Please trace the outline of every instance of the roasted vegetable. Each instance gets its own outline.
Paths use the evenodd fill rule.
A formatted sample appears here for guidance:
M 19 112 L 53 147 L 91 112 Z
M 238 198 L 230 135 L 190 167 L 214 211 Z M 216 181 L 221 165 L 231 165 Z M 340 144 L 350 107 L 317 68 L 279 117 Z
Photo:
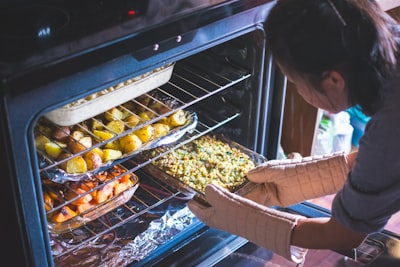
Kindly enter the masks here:
M 53 131 L 52 134 L 52 138 L 53 138 L 58 141 L 62 142 L 66 142 L 70 135 L 70 128 L 66 126 L 64 127 L 58 128 Z
M 70 139 L 70 143 L 69 141 L 68 146 L 69 151 L 70 151 L 75 154 L 84 150 L 91 147 L 92 145 L 92 138 L 89 136 L 85 136 L 76 141 L 75 139 Z
M 119 134 L 123 132 L 125 128 L 125 125 L 123 121 L 119 120 L 112 120 L 114 121 L 110 121 L 106 126 L 107 129 L 116 134 Z
M 139 124 L 140 120 L 140 117 L 134 114 L 129 116 L 124 120 L 126 122 L 128 126 L 133 128 L 134 127 Z
M 65 206 L 63 207 L 62 207 L 61 211 L 53 216 L 52 221 L 57 222 L 63 222 L 76 216 L 78 214 L 70 208 L 71 207 Z
M 66 164 L 66 172 L 72 174 L 83 173 L 87 171 L 88 170 L 86 162 L 82 156 L 76 156 L 78 157 L 74 157 L 68 160 Z
M 134 132 L 140 139 L 143 143 L 146 143 L 153 139 L 154 135 L 154 129 L 152 125 L 147 125 L 142 128 Z
M 119 109 L 115 107 L 111 109 L 104 113 L 105 118 L 109 121 L 118 120 L 122 120 L 124 116 L 123 112 Z
M 47 137 L 43 135 L 39 135 L 35 137 L 35 144 L 36 148 L 37 148 L 43 151 L 45 150 L 45 144 L 51 142 L 51 140 Z
M 64 143 L 58 142 L 49 142 L 44 144 L 44 149 L 47 155 L 54 159 L 58 158 L 58 157 L 61 153 L 64 147 L 65 148 L 68 146 Z
M 90 151 L 84 155 L 84 159 L 86 162 L 88 171 L 89 170 L 93 170 L 99 168 L 102 164 L 102 158 L 103 154 L 102 151 L 100 156 L 100 154 L 93 150 Z
M 129 134 L 119 139 L 121 148 L 124 153 L 130 153 L 139 149 L 142 145 L 143 144 L 140 138 L 135 134 Z
M 104 149 L 103 152 L 103 162 L 105 162 L 115 160 L 121 157 L 122 156 L 122 152 L 120 150 L 110 149 Z
M 153 134 L 154 138 L 158 138 L 167 135 L 170 130 L 170 126 L 166 124 L 162 123 L 155 123 L 152 125 L 154 130 L 153 129 Z
M 177 111 L 168 117 L 169 119 L 169 124 L 173 127 L 181 126 L 185 124 L 186 120 L 185 112 L 183 110 L 179 110 Z
M 106 130 L 94 130 L 93 132 L 95 135 L 96 136 L 103 141 L 107 140 L 115 136 L 114 135 L 114 134 Z

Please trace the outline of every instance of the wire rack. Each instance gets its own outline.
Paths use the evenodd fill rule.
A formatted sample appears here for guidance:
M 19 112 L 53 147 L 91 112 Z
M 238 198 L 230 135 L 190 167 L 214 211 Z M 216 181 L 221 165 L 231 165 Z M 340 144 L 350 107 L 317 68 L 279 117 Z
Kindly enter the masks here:
M 194 60 L 183 60 L 175 64 L 175 69 L 169 82 L 146 94 L 147 97 L 165 104 L 162 99 L 154 98 L 155 95 L 162 95 L 173 101 L 174 105 L 162 112 L 155 110 L 148 110 L 155 115 L 147 124 L 155 122 L 174 113 L 180 109 L 188 110 L 193 108 L 199 118 L 195 128 L 181 137 L 175 146 L 169 148 L 174 149 L 187 143 L 222 126 L 240 115 L 239 110 L 225 102 L 223 98 L 217 97 L 217 93 L 238 84 L 251 76 L 248 71 L 227 61 L 216 61 L 215 58 L 202 56 Z M 135 173 L 139 178 L 139 186 L 131 199 L 113 210 L 94 220 L 89 222 L 78 228 L 61 234 L 50 234 L 51 243 L 53 248 L 53 256 L 58 265 L 62 266 L 61 261 L 68 255 L 81 249 L 89 248 L 94 244 L 103 247 L 114 243 L 115 239 L 124 240 L 129 240 L 142 231 L 147 222 L 159 217 L 156 212 L 164 213 L 174 202 L 178 209 L 183 207 L 190 196 L 184 195 L 179 190 L 150 177 L 146 177 L 146 174 L 141 172 L 142 167 L 164 154 L 159 155 L 139 164 L 132 160 L 138 155 L 134 155 L 115 161 L 110 165 L 122 164 L 127 169 L 127 173 Z M 225 111 L 217 114 L 213 111 L 208 109 L 205 104 L 195 105 L 202 101 L 206 101 L 215 95 L 216 97 L 213 101 L 221 101 L 219 107 Z M 42 174 L 52 168 L 58 168 L 59 162 L 52 162 L 44 166 L 39 166 L 39 170 Z M 134 131 L 138 128 L 132 128 L 119 134 L 114 138 L 106 141 L 110 142 Z M 77 127 L 88 131 L 87 127 L 80 123 Z M 63 206 L 70 204 L 72 200 L 64 200 Z M 140 105 L 138 99 L 132 99 L 132 103 Z M 129 235 L 125 231 L 126 225 L 130 225 Z M 97 146 L 104 146 L 105 143 L 98 142 Z M 55 207 L 50 211 L 53 211 L 62 207 Z M 76 198 L 84 196 L 79 194 Z M 83 151 L 79 154 L 87 153 Z

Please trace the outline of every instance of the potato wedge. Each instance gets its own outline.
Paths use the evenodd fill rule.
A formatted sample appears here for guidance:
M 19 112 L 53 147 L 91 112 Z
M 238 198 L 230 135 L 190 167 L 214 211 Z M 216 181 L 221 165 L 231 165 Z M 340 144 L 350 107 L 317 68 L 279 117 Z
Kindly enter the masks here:
M 154 131 L 153 135 L 155 139 L 166 135 L 170 130 L 170 126 L 166 124 L 162 123 L 156 123 L 152 124 Z
M 102 156 L 100 156 L 100 154 L 93 150 L 90 151 L 84 155 L 84 159 L 86 162 L 88 170 L 93 170 L 98 168 L 101 167 L 102 163 Z M 101 154 L 103 154 L 102 152 Z
M 185 112 L 183 110 L 179 110 L 177 111 L 168 117 L 169 119 L 169 124 L 173 127 L 181 126 L 185 124 L 186 120 Z
M 97 130 L 101 130 L 105 127 L 104 126 L 101 121 L 100 121 L 96 119 L 92 119 L 92 123 L 91 127 L 92 131 Z
M 151 112 L 147 111 L 143 111 L 139 113 L 139 116 L 142 120 L 147 121 L 151 120 L 152 119 L 154 115 Z
M 67 140 L 70 135 L 70 128 L 66 126 L 65 127 L 61 127 L 56 129 L 52 132 L 52 138 L 53 138 L 58 141 L 65 142 L 67 142 Z
M 76 130 L 72 132 L 70 137 L 75 140 L 78 141 L 82 138 L 86 136 L 85 135 L 82 131 Z
M 123 112 L 119 109 L 115 107 L 105 112 L 104 115 L 106 119 L 106 120 L 110 121 L 117 120 L 122 120 L 124 116 Z
M 105 148 L 109 149 L 120 150 L 121 150 L 120 142 L 119 139 L 117 140 L 115 140 L 111 142 L 108 142 L 105 146 Z
M 86 172 L 87 170 L 87 166 L 86 162 L 82 156 L 79 156 L 72 158 L 66 162 L 66 172 L 71 174 L 82 173 Z
M 64 143 L 58 142 L 49 142 L 44 144 L 44 148 L 47 155 L 54 159 L 58 158 L 58 157 L 61 153 L 63 148 L 65 148 L 68 146 Z
M 138 136 L 143 143 L 147 143 L 148 142 L 154 138 L 154 129 L 152 125 L 147 125 L 142 128 L 134 132 L 134 134 Z
M 140 121 L 140 117 L 134 114 L 135 115 L 131 115 L 127 117 L 124 121 L 126 122 L 128 126 L 133 128 L 134 127 L 138 125 Z
M 122 152 L 120 150 L 110 149 L 104 149 L 103 152 L 103 162 L 105 162 L 118 159 L 119 158 L 122 156 Z
M 91 147 L 92 145 L 92 139 L 90 136 L 87 136 L 80 138 L 78 141 L 71 139 L 68 145 L 68 149 L 74 154 L 84 150 Z
M 103 141 L 107 140 L 115 136 L 114 135 L 114 134 L 106 130 L 94 130 L 93 132 L 95 135 L 97 137 Z
M 36 148 L 41 150 L 44 151 L 45 149 L 45 144 L 51 142 L 51 140 L 47 137 L 43 135 L 39 135 L 35 137 L 35 144 Z
M 124 153 L 130 153 L 139 149 L 142 145 L 143 144 L 140 138 L 135 134 L 129 134 L 119 139 L 121 148 Z
M 106 124 L 106 128 L 112 132 L 116 134 L 119 134 L 123 132 L 125 128 L 125 125 L 123 121 L 119 120 L 113 120 Z

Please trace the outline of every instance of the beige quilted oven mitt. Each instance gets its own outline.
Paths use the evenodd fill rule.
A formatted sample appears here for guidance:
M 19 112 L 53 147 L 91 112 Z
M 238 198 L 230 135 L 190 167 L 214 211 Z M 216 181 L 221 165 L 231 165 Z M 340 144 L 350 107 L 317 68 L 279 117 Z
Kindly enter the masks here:
M 298 221 L 302 216 L 279 211 L 271 208 L 266 207 L 232 193 L 216 185 L 208 185 L 205 190 L 206 199 L 212 207 L 207 207 L 194 200 L 189 201 L 188 206 L 191 211 L 201 220 L 209 226 L 223 230 L 233 234 L 241 236 L 253 243 L 266 248 L 300 265 L 304 260 L 307 250 L 293 246 L 291 246 L 291 238 L 292 232 Z
M 263 205 L 270 206 L 278 205 L 284 207 L 314 198 L 335 193 L 343 186 L 349 171 L 349 169 L 344 152 L 329 154 L 328 155 L 289 159 L 279 160 L 271 160 L 264 163 L 251 170 L 247 174 L 247 178 L 252 182 L 257 183 L 252 191 L 244 194 L 245 197 Z

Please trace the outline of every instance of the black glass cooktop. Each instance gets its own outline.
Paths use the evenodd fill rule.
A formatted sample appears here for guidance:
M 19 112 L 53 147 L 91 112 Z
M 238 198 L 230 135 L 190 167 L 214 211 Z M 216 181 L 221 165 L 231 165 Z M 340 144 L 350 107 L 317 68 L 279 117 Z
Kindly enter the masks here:
M 0 73 L 10 72 L 19 68 L 43 64 L 92 50 L 105 45 L 118 42 L 123 38 L 127 38 L 137 35 L 146 30 L 153 29 L 173 21 L 177 21 L 204 8 L 212 8 L 224 2 L 237 2 L 222 0 L 83 0 L 36 0 L 7 0 L 0 3 Z

